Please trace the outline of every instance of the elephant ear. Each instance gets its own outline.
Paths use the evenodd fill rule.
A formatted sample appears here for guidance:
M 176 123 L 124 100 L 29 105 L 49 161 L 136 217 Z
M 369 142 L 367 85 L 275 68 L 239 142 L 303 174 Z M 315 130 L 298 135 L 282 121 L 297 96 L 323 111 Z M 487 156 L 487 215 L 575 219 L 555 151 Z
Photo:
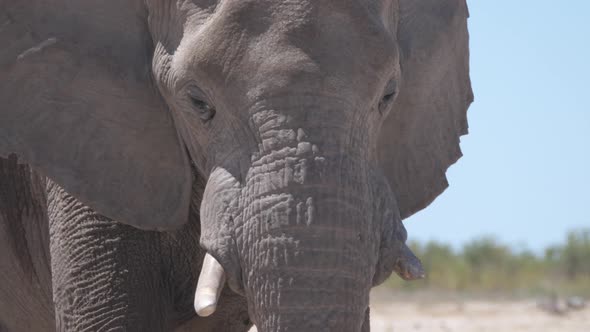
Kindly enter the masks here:
M 398 37 L 402 78 L 400 91 L 389 115 L 383 124 L 379 140 L 379 149 L 380 161 L 392 189 L 396 194 L 403 219 L 428 206 L 448 185 L 445 173 L 448 167 L 458 160 L 461 155 L 459 144 L 461 135 L 467 134 L 466 111 L 473 99 L 469 74 L 469 57 L 467 23 L 468 12 L 465 0 L 399 0 L 400 12 L 398 30 Z
M 178 227 L 187 221 L 191 183 L 188 160 L 166 107 L 151 81 L 151 40 L 145 23 L 147 14 L 141 5 L 142 1 L 56 0 L 0 0 L 0 121 L 0 156 L 16 153 L 25 161 L 40 170 L 81 201 L 107 217 L 143 229 L 169 229 Z

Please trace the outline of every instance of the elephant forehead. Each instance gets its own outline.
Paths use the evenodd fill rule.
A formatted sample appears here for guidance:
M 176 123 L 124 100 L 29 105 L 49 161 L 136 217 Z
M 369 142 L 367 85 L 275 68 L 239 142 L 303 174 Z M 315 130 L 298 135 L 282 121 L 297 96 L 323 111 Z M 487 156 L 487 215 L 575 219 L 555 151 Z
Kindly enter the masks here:
M 363 94 L 360 90 L 374 91 L 374 84 L 380 84 L 395 71 L 397 60 L 397 49 L 390 33 L 382 23 L 380 17 L 363 1 L 342 0 L 338 1 L 253 1 L 223 1 L 203 26 L 185 29 L 185 34 L 174 60 L 175 72 L 204 77 L 214 85 L 226 88 L 231 85 L 236 87 L 231 90 L 240 95 L 249 94 L 251 99 L 262 96 L 268 97 L 269 92 L 281 92 L 287 87 L 292 91 L 299 88 L 303 91 L 341 94 Z M 352 78 L 359 83 L 353 92 L 350 82 Z

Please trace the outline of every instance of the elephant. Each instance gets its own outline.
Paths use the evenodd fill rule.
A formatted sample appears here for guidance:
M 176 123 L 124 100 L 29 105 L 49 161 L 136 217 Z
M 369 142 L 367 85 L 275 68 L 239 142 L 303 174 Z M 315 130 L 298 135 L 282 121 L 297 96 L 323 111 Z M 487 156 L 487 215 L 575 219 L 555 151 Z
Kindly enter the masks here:
M 54 325 L 58 331 L 247 331 L 254 323 L 259 331 L 369 331 L 369 290 L 387 279 L 393 271 L 408 281 L 424 276 L 420 262 L 406 245 L 407 233 L 401 221 L 430 204 L 447 186 L 446 169 L 460 158 L 460 137 L 467 133 L 467 110 L 473 99 L 469 73 L 468 9 L 465 0 L 131 0 L 127 1 L 69 0 L 0 0 L 0 154 L 1 160 L 0 221 L 9 249 L 1 254 L 0 327 L 13 332 Z M 26 323 L 4 309 L 20 299 L 26 308 L 10 308 L 35 314 Z
M 207 319 L 192 317 L 192 295 L 183 291 L 195 284 L 205 252 L 197 246 L 199 236 L 198 223 L 193 223 L 176 232 L 149 234 L 95 215 L 85 217 L 80 224 L 66 229 L 93 241 L 117 241 L 112 244 L 75 251 L 76 257 L 59 255 L 64 239 L 79 243 L 70 237 L 58 235 L 62 225 L 51 224 L 52 206 L 47 204 L 48 198 L 54 196 L 48 188 L 55 188 L 42 175 L 19 163 L 15 154 L 6 159 L 0 158 L 0 250 L 0 332 L 33 331 L 53 331 L 57 330 L 96 331 L 120 328 L 126 331 L 153 331 L 173 329 L 177 332 L 202 331 L 247 331 L 252 324 L 248 316 L 245 299 L 227 289 L 220 300 L 220 313 Z M 76 281 L 102 283 L 118 296 L 141 295 L 141 297 L 119 299 L 118 306 L 130 306 L 136 313 L 141 300 L 154 299 L 174 306 L 163 312 L 153 311 L 151 316 L 129 317 L 120 314 L 120 308 L 105 315 L 86 317 L 79 310 L 86 307 L 61 306 L 62 302 L 57 301 L 58 308 L 64 308 L 60 315 L 54 315 L 54 304 L 52 300 L 52 269 L 55 277 L 53 285 L 59 285 L 53 298 L 72 300 L 65 292 L 77 292 L 78 285 L 68 285 Z M 155 265 L 161 275 L 145 276 L 151 283 L 138 282 L 137 278 L 143 273 L 148 273 Z M 94 267 L 100 264 L 111 264 L 100 273 L 117 273 L 116 278 L 111 275 L 95 275 Z M 102 293 L 101 297 L 110 303 L 93 303 L 94 308 L 98 305 L 113 305 L 113 295 Z M 167 257 L 167 261 L 157 261 L 158 257 L 141 254 L 142 250 Z M 192 204 L 190 219 L 198 222 L 196 205 Z M 76 207 L 92 213 L 89 209 L 72 199 L 70 203 Z M 96 321 L 106 317 L 112 320 L 99 326 Z M 130 264 L 129 259 L 146 265 L 139 268 Z M 68 321 L 81 315 L 83 321 L 74 323 Z M 104 255 L 105 249 L 117 253 L 109 257 Z M 156 283 L 169 283 L 164 287 L 154 287 Z M 93 270 L 88 274 L 79 275 L 87 268 Z M 67 223 L 68 221 L 57 218 L 56 222 Z M 193 190 L 200 190 L 196 182 Z M 157 246 L 157 251 L 146 246 Z M 94 237 L 86 232 L 95 232 Z M 144 248 L 139 241 L 145 241 Z M 101 226 L 106 229 L 97 231 Z
M 16 156 L 12 155 L 9 159 L 0 158 L 0 332 L 23 331 L 53 331 L 55 326 L 51 282 L 51 269 L 49 255 L 49 237 L 44 178 L 39 174 L 30 170 L 26 165 L 19 165 Z

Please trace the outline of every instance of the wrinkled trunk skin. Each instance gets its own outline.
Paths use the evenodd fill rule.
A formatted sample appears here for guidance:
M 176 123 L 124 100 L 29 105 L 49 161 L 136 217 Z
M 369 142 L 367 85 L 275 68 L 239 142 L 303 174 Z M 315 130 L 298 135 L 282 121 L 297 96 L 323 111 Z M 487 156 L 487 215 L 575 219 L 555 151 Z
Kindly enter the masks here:
M 242 235 L 238 237 L 238 247 L 244 258 L 244 279 L 252 313 L 261 331 L 314 331 L 323 330 L 356 331 L 360 330 L 368 303 L 368 296 L 375 267 L 378 247 L 376 228 L 371 222 L 372 208 L 366 200 L 369 196 L 367 183 L 360 174 L 364 173 L 362 165 L 340 158 L 313 156 L 298 156 L 294 148 L 291 154 L 284 156 L 269 155 L 267 161 L 252 168 L 242 200 L 244 226 Z
M 303 126 L 289 126 L 276 119 L 286 119 L 269 111 L 261 122 L 259 151 L 253 154 L 250 167 L 241 184 L 227 172 L 214 171 L 208 183 L 202 208 L 204 233 L 210 240 L 217 234 L 216 242 L 205 239 L 202 243 L 226 268 L 232 288 L 243 293 L 247 298 L 250 315 L 260 332 L 305 331 L 367 331 L 369 295 L 378 262 L 384 215 L 379 211 L 383 201 L 376 198 L 376 188 L 382 188 L 365 140 L 367 128 L 343 129 L 337 126 L 325 128 L 307 129 Z M 219 219 L 224 219 L 221 232 L 209 232 L 208 227 L 219 227 Z M 239 257 L 233 262 L 227 259 L 227 255 Z M 230 270 L 236 265 L 242 266 L 240 271 Z M 231 250 L 233 240 L 236 248 Z

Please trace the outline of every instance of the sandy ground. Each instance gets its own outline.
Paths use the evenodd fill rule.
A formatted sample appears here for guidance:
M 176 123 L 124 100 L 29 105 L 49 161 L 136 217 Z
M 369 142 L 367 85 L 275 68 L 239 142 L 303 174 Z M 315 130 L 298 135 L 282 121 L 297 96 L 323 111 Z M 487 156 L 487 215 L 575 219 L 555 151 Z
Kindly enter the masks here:
M 513 332 L 590 332 L 590 305 L 579 311 L 570 311 L 562 315 L 550 314 L 538 308 L 536 299 L 524 300 L 483 300 L 479 299 L 457 300 L 418 298 L 407 296 L 402 300 L 391 294 L 372 294 L 371 313 L 371 332 L 415 332 L 419 331 L 432 332 Z M 257 331 L 253 328 L 251 332 Z
M 459 332 L 534 332 L 542 331 L 551 332 L 590 332 L 590 308 L 561 315 L 553 315 L 538 309 L 535 300 L 503 301 L 487 301 L 469 300 L 458 302 L 418 303 L 406 302 L 377 303 L 372 306 L 371 331 L 376 332 L 407 332 L 411 331 L 448 332 L 454 331 Z

